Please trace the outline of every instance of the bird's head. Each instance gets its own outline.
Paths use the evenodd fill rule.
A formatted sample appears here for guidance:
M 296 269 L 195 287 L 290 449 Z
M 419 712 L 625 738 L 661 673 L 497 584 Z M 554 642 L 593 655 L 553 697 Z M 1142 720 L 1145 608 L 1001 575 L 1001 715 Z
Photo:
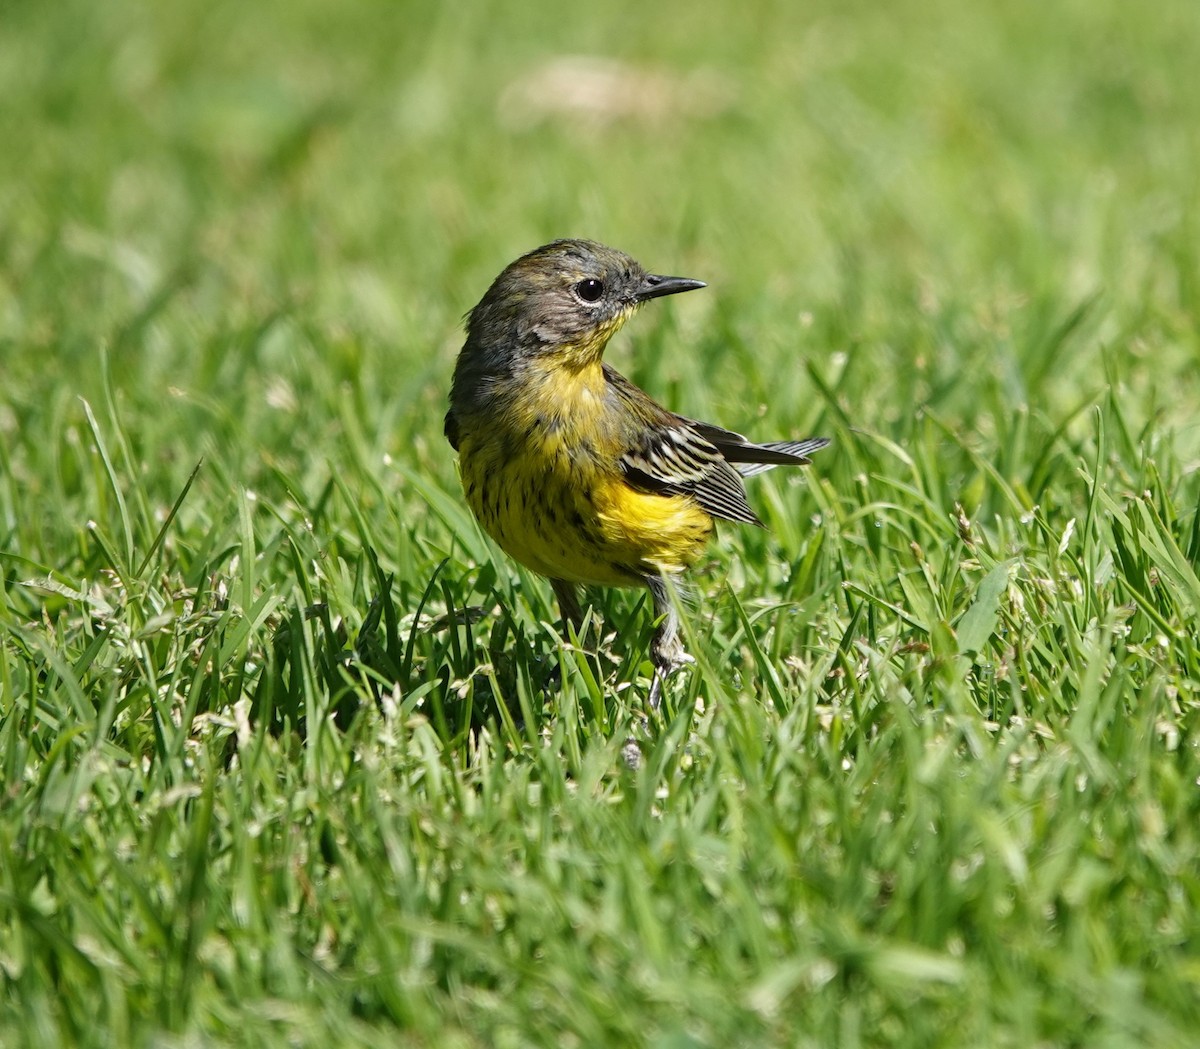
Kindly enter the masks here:
M 467 319 L 468 338 L 462 353 L 482 356 L 478 363 L 502 368 L 536 360 L 580 367 L 598 362 L 609 339 L 645 300 L 705 287 L 703 281 L 651 274 L 627 254 L 592 241 L 574 239 L 551 242 L 515 260 L 499 275 Z

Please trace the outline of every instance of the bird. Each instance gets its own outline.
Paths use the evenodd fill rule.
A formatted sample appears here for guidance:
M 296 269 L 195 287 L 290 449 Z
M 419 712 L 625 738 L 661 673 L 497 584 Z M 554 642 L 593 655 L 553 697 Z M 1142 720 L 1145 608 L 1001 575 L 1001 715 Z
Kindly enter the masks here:
M 657 709 L 667 677 L 692 658 L 685 652 L 669 581 L 699 560 L 718 520 L 762 526 L 748 502 L 743 479 L 780 465 L 806 466 L 810 455 L 830 444 L 826 437 L 754 443 L 739 433 L 667 410 L 602 359 L 609 340 L 643 304 L 658 298 L 705 288 L 704 281 L 651 273 L 628 254 L 587 239 L 559 239 L 513 260 L 496 278 L 466 318 L 466 337 L 454 368 L 444 432 L 456 453 L 465 499 L 484 531 L 512 558 L 550 581 L 565 624 L 581 625 L 578 586 L 647 587 L 658 623 L 649 647 L 654 673 L 648 703 Z

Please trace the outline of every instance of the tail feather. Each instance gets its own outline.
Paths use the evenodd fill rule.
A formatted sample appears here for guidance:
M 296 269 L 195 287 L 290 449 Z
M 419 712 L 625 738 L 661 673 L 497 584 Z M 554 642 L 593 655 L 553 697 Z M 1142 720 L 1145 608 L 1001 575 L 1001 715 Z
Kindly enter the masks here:
M 734 463 L 737 470 L 745 478 L 767 471 L 778 465 L 805 465 L 811 460 L 807 457 L 825 447 L 831 442 L 825 438 L 811 438 L 797 442 L 768 442 L 721 449 L 726 459 Z
M 738 473 L 744 477 L 756 475 L 778 465 L 806 465 L 809 461 L 808 456 L 830 444 L 830 439 L 817 437 L 794 442 L 788 441 L 767 442 L 759 444 L 751 442 L 743 435 L 716 425 L 677 416 L 678 421 L 692 428 L 713 445 L 726 461 L 734 465 Z

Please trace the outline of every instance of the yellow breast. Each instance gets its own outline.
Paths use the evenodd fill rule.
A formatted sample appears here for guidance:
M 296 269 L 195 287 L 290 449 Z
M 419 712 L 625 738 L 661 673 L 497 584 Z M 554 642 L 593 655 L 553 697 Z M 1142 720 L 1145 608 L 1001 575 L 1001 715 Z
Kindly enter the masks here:
M 618 464 L 621 449 L 616 436 L 622 429 L 604 418 L 603 376 L 597 366 L 594 374 L 556 372 L 523 393 L 503 419 L 489 419 L 486 426 L 472 420 L 460 442 L 460 468 L 467 501 L 483 527 L 509 555 L 541 575 L 589 585 L 634 585 L 653 572 L 678 573 L 701 556 L 712 529 L 712 519 L 691 497 L 655 495 L 636 491 L 625 482 Z
M 666 496 L 635 491 L 619 474 L 605 478 L 593 487 L 593 501 L 606 547 L 614 558 L 627 563 L 642 563 L 664 573 L 675 573 L 687 568 L 701 556 L 712 531 L 712 518 L 691 497 L 682 495 Z

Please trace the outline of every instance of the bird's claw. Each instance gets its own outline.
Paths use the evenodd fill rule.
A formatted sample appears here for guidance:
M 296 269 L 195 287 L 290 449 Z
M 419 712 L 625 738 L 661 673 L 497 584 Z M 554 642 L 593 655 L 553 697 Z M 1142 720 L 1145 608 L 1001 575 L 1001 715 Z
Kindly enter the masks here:
M 654 669 L 651 687 L 648 699 L 651 709 L 657 710 L 660 706 L 663 688 L 667 678 L 684 666 L 695 663 L 695 659 L 683 650 L 675 638 L 676 650 L 672 651 L 668 659 L 666 653 L 656 650 L 653 654 Z

